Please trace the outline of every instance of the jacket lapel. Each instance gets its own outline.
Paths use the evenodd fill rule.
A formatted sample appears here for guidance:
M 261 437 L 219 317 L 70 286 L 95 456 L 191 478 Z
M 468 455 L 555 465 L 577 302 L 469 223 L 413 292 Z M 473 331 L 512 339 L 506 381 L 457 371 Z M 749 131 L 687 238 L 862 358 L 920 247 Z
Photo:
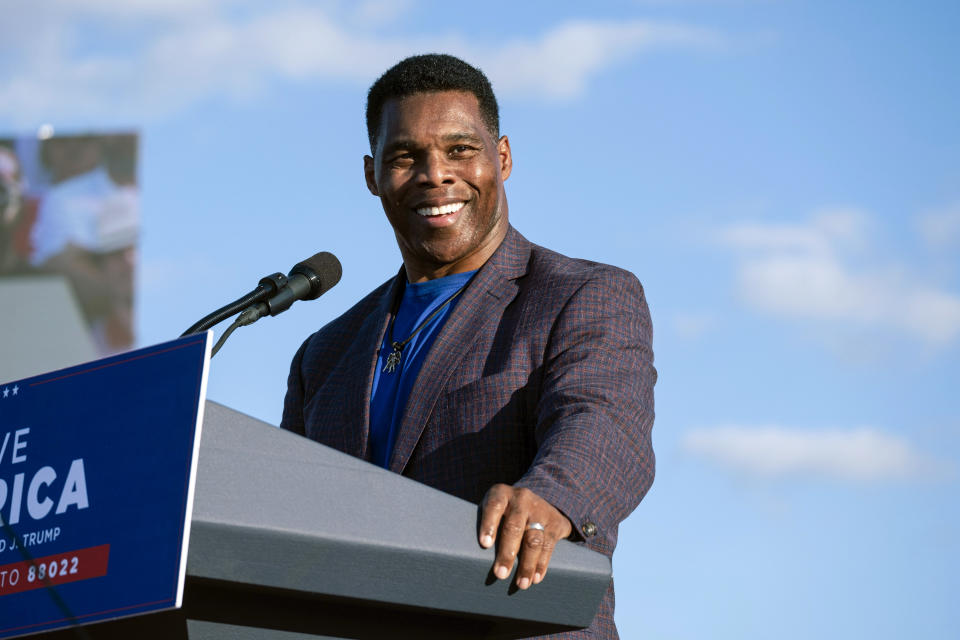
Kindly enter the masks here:
M 445 389 L 449 377 L 480 335 L 494 330 L 506 307 L 516 296 L 518 289 L 516 279 L 525 274 L 530 252 L 530 243 L 511 226 L 504 240 L 494 254 L 478 272 L 450 314 L 426 357 L 409 396 L 396 438 L 389 465 L 391 471 L 402 473 L 414 451 L 439 397 Z M 367 388 L 368 406 L 370 384 Z
M 354 387 L 346 405 L 342 409 L 344 438 L 351 441 L 351 453 L 365 460 L 370 460 L 369 440 L 370 403 L 373 380 L 379 350 L 387 327 L 392 318 L 395 298 L 398 294 L 403 271 L 401 266 L 401 271 L 377 302 L 372 311 L 360 326 L 352 343 L 354 347 L 349 357 L 356 365 L 347 380 L 363 380 L 362 384 L 346 382 Z

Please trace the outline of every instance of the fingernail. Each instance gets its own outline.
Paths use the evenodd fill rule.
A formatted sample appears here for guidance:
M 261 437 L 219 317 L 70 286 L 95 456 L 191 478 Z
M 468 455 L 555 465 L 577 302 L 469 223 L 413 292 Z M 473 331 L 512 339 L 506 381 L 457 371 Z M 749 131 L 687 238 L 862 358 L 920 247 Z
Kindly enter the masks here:
M 487 548 L 491 546 L 493 542 L 492 536 L 486 534 L 481 537 L 480 542 L 483 547 Z
M 542 578 L 541 574 L 539 572 L 535 572 L 533 580 L 534 584 L 538 584 L 541 582 Z
M 509 571 L 507 567 L 501 565 L 495 568 L 495 575 L 500 579 L 504 579 L 508 577 Z
M 520 580 L 518 585 L 521 590 L 524 590 L 530 587 L 530 580 L 525 577 Z

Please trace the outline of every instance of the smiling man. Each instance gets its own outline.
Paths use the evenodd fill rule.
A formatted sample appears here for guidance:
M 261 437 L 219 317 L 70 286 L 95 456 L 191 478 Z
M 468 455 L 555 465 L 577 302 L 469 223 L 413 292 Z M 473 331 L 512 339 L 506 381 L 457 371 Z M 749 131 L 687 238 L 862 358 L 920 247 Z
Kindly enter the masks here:
M 364 156 L 366 182 L 372 194 L 380 197 L 389 221 L 394 229 L 410 282 L 419 282 L 477 269 L 483 265 L 503 241 L 508 229 L 507 206 L 503 183 L 513 167 L 507 137 L 497 139 L 484 122 L 477 97 L 464 91 L 435 91 L 388 99 L 380 110 L 379 134 L 372 143 L 374 156 Z
M 496 548 L 493 573 L 506 580 L 516 564 L 515 584 L 525 590 L 545 579 L 555 542 L 566 537 L 610 556 L 616 544 L 618 524 L 636 507 L 653 482 L 654 459 L 650 438 L 655 378 L 649 314 L 640 283 L 630 273 L 607 265 L 571 259 L 528 242 L 509 224 L 504 182 L 511 174 L 512 158 L 508 137 L 500 135 L 497 103 L 487 78 L 479 70 L 447 54 L 407 57 L 380 77 L 368 93 L 367 124 L 372 155 L 363 157 L 367 188 L 379 199 L 395 234 L 404 264 L 399 273 L 305 341 L 293 359 L 281 426 L 480 505 L 479 545 Z M 612 584 L 590 628 L 554 636 L 558 638 L 615 638 Z

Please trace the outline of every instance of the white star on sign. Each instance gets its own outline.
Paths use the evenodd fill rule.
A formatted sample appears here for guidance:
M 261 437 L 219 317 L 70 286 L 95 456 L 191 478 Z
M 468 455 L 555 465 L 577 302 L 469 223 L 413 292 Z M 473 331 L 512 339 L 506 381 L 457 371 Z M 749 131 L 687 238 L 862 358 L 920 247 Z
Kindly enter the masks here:
M 13 390 L 13 395 L 15 396 L 18 394 L 19 388 L 18 386 L 14 386 L 12 392 Z
M 6 398 L 8 397 L 9 393 L 9 389 L 5 387 L 3 390 L 3 397 Z

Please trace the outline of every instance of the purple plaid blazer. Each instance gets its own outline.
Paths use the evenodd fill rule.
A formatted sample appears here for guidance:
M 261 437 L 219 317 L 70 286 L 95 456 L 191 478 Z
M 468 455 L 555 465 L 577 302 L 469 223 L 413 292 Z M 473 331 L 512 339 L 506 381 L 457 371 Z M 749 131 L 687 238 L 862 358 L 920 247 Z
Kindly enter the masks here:
M 650 437 L 654 415 L 653 392 L 656 374 L 653 364 L 651 323 L 642 288 L 634 275 L 611 266 L 566 257 L 532 244 L 511 227 L 503 243 L 475 276 L 439 332 L 409 396 L 389 464 L 391 470 L 477 504 L 495 482 L 530 488 L 569 517 L 580 542 L 609 556 L 616 545 L 618 524 L 635 508 L 654 481 L 654 458 Z M 305 341 L 292 361 L 281 427 L 369 461 L 368 431 L 371 387 L 377 356 L 402 276 L 401 272 Z M 612 583 L 590 628 L 556 635 L 551 638 L 618 638 L 613 619 Z

